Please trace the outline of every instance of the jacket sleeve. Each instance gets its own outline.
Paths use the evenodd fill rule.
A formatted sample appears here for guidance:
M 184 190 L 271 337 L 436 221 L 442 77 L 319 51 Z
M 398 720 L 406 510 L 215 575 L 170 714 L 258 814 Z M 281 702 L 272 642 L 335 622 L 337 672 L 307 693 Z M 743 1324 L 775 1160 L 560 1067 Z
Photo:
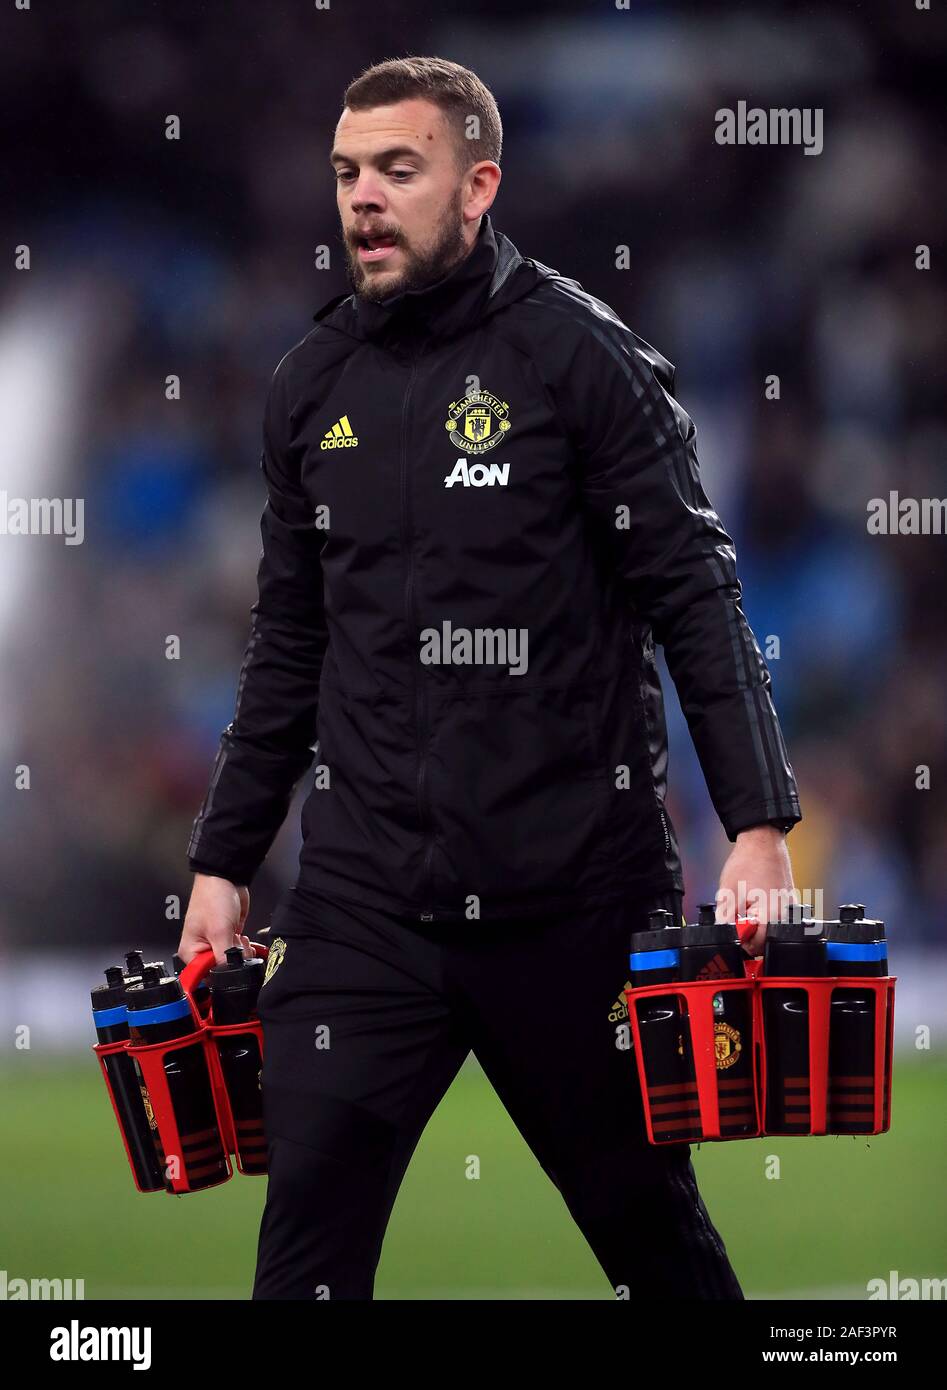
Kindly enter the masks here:
M 801 818 L 796 784 L 773 703 L 769 670 L 743 612 L 734 545 L 701 487 L 693 422 L 673 397 L 674 369 L 662 356 L 615 318 L 592 325 L 572 360 L 564 398 L 576 454 L 583 505 L 609 569 L 625 583 L 634 613 L 662 646 L 716 811 L 731 841 L 741 830 L 767 822 L 782 822 L 786 829 Z
M 319 681 L 327 644 L 320 552 L 325 532 L 317 527 L 315 509 L 301 487 L 298 459 L 289 443 L 289 403 L 284 359 L 271 381 L 264 414 L 261 466 L 268 493 L 261 519 L 262 550 L 257 573 L 258 597 L 251 609 L 251 628 L 239 675 L 233 719 L 222 733 L 206 796 L 194 823 L 187 851 L 191 869 L 221 876 L 247 886 L 261 865 L 287 813 L 297 783 L 314 759 Z

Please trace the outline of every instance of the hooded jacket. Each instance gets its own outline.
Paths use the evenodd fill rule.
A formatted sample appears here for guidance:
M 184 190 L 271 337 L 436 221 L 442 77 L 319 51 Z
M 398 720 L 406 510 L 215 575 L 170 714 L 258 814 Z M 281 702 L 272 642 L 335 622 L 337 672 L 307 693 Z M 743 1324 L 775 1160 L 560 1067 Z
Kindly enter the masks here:
M 520 253 L 485 214 L 471 253 L 436 285 L 376 302 L 341 294 L 315 315 L 315 326 L 277 365 L 265 404 L 261 466 L 268 494 L 262 516 L 258 590 L 231 723 L 226 727 L 187 851 L 190 868 L 249 885 L 271 846 L 301 778 L 316 764 L 302 816 L 299 888 L 428 920 L 522 916 L 684 887 L 676 836 L 666 807 L 667 735 L 653 648 L 662 645 L 716 811 L 729 838 L 767 821 L 789 828 L 800 816 L 795 782 L 771 697 L 770 675 L 743 612 L 733 544 L 701 487 L 692 421 L 674 398 L 674 367 L 579 283 Z

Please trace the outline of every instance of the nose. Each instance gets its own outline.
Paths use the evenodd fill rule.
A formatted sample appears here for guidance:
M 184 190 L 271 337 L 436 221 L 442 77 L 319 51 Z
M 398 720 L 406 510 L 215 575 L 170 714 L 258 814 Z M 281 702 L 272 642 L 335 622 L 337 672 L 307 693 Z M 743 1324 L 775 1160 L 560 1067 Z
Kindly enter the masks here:
M 384 200 L 380 182 L 376 174 L 369 170 L 360 171 L 356 184 L 351 191 L 350 208 L 356 214 L 369 210 L 381 210 L 384 206 Z

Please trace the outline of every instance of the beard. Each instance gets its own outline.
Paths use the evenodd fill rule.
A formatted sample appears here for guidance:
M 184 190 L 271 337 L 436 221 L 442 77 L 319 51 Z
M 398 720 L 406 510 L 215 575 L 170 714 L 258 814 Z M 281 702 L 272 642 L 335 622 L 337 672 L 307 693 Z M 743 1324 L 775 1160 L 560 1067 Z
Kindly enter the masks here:
M 353 291 L 365 299 L 378 303 L 409 290 L 424 290 L 445 277 L 465 255 L 468 249 L 463 236 L 462 205 L 461 192 L 459 188 L 439 218 L 432 246 L 421 254 L 406 246 L 399 233 L 394 240 L 402 252 L 403 268 L 396 274 L 377 275 L 358 260 L 357 246 L 346 238 L 345 243 L 348 281 Z

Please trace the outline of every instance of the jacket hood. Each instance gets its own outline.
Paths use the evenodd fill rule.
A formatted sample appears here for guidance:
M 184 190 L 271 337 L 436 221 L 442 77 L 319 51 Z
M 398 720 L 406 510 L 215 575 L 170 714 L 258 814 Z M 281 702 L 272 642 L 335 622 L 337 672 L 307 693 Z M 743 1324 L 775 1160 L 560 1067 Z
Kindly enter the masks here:
M 438 282 L 424 289 L 403 291 L 379 303 L 352 292 L 333 298 L 313 316 L 313 321 L 357 339 L 378 341 L 412 327 L 429 336 L 448 337 L 466 327 L 473 319 L 478 322 L 531 292 L 542 278 L 557 278 L 557 272 L 521 255 L 509 238 L 495 230 L 488 212 L 482 216 L 478 237 L 469 255 Z

